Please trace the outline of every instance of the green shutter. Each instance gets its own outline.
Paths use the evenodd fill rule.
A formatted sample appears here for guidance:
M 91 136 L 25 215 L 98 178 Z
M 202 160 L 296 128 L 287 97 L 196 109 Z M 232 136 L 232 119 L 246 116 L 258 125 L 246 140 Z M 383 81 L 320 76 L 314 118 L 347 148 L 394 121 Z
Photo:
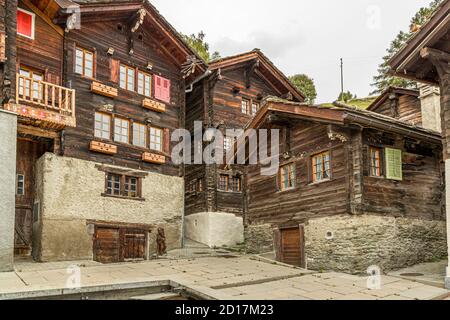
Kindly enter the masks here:
M 386 148 L 385 150 L 386 164 L 386 178 L 388 179 L 401 181 L 403 180 L 402 163 L 402 151 L 397 149 Z

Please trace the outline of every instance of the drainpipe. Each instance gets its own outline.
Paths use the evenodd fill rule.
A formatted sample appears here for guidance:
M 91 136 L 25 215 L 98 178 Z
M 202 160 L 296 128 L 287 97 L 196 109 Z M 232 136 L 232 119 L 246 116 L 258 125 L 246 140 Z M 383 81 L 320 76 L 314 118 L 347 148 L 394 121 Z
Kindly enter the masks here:
M 193 90 L 194 85 L 202 80 L 212 74 L 212 71 L 208 69 L 205 73 L 194 80 L 191 84 L 186 87 L 185 93 L 191 93 Z

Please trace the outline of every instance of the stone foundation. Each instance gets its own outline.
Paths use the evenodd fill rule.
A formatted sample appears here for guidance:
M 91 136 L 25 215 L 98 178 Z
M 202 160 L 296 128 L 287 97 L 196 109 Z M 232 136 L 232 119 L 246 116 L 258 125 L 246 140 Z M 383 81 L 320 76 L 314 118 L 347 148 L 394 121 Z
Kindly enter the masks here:
M 245 236 L 246 252 L 250 254 L 265 253 L 274 251 L 273 243 L 274 229 L 273 225 L 267 224 L 261 225 L 250 225 L 245 228 Z
M 17 115 L 4 111 L 0 109 L 0 197 L 0 272 L 13 270 L 14 246 L 15 210 L 16 176 L 16 152 L 17 130 Z
M 233 214 L 218 212 L 205 212 L 190 215 L 185 217 L 185 229 L 186 237 L 197 242 L 205 244 L 212 248 L 214 247 L 229 246 L 233 246 L 244 242 L 244 234 L 243 219 L 242 217 L 238 217 Z
M 184 207 L 184 182 L 182 178 L 150 173 L 142 180 L 142 195 L 145 201 L 112 198 L 103 196 L 105 185 L 105 173 L 96 168 L 97 163 L 71 158 L 61 157 L 48 153 L 37 161 L 37 169 L 36 178 L 37 182 L 36 199 L 40 204 L 40 216 L 34 226 L 33 256 L 39 261 L 78 260 L 93 258 L 93 242 L 92 235 L 87 225 L 88 220 L 105 221 L 111 223 L 144 224 L 152 226 L 152 231 L 149 236 L 148 254 L 150 258 L 156 251 L 156 228 L 161 227 L 165 228 L 167 250 L 181 248 L 182 228 L 182 219 Z

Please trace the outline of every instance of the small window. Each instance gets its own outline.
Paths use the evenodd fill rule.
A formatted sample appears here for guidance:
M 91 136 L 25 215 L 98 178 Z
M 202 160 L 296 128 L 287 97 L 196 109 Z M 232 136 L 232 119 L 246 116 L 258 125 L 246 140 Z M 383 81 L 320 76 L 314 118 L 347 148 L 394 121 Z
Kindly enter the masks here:
M 234 192 L 241 192 L 241 178 L 239 177 L 231 177 L 229 180 L 229 191 Z
M 147 144 L 147 126 L 137 123 L 133 123 L 133 145 L 146 148 Z
M 76 73 L 89 78 L 93 78 L 94 72 L 93 73 L 94 67 L 94 54 L 91 52 L 87 50 L 79 48 L 76 48 L 75 70 Z
M 374 147 L 370 147 L 370 175 L 374 177 L 381 177 L 382 175 L 382 171 L 381 152 L 382 154 L 381 148 Z
M 22 196 L 25 195 L 25 177 L 23 174 L 19 174 L 17 175 L 16 190 L 16 195 Z
M 151 127 L 150 130 L 150 149 L 157 151 L 162 151 L 162 129 Z
M 31 12 L 18 8 L 17 11 L 17 33 L 22 36 L 26 37 L 30 39 L 34 39 L 35 37 L 35 14 Z
M 20 76 L 18 80 L 19 84 L 19 95 L 23 98 L 28 98 L 32 97 L 32 100 L 41 100 L 43 96 L 43 89 L 41 83 L 44 79 L 43 73 L 41 72 L 34 71 L 25 67 L 20 67 L 19 72 Z
M 110 139 L 111 137 L 110 130 L 111 132 L 111 116 L 106 114 L 96 112 L 95 115 L 95 136 L 96 138 L 105 139 Z
M 106 173 L 106 185 L 105 196 L 116 196 L 130 198 L 141 198 L 141 178 L 130 176 L 112 173 Z
M 295 164 L 289 164 L 281 167 L 279 173 L 278 182 L 279 180 L 279 187 L 280 191 L 284 191 L 292 189 L 294 189 L 296 185 L 296 171 Z
M 131 91 L 135 91 L 135 69 L 121 64 L 120 69 L 120 87 L 127 90 Z
M 228 190 L 228 186 L 229 176 L 227 175 L 220 175 L 219 177 L 218 188 L 219 190 L 227 192 Z
M 151 97 L 151 75 L 148 74 L 140 71 L 138 73 L 138 93 L 142 95 L 144 95 L 148 97 Z
M 312 157 L 312 177 L 313 182 L 319 182 L 330 179 L 331 177 L 330 154 L 330 152 L 326 152 L 319 154 Z
M 114 141 L 124 143 L 129 143 L 129 121 L 125 119 L 118 118 L 114 118 Z
M 241 109 L 242 113 L 247 114 L 251 113 L 250 112 L 250 101 L 246 99 L 242 99 L 241 105 Z
M 234 139 L 229 137 L 225 137 L 223 141 L 224 143 L 223 147 L 225 151 L 228 151 L 232 149 L 234 141 Z
M 259 104 L 255 102 L 252 102 L 252 115 L 256 115 L 257 111 L 258 113 L 259 108 Z

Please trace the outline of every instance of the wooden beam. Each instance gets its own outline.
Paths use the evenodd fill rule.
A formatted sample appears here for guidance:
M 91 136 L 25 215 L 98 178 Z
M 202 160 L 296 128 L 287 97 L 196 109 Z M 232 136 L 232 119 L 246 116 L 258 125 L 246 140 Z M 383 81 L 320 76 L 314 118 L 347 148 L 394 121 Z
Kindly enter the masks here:
M 430 60 L 435 67 L 438 73 L 440 78 L 443 79 L 446 75 L 450 74 L 450 54 L 436 49 L 426 47 L 422 49 L 420 53 L 422 58 Z
M 245 79 L 246 87 L 248 90 L 251 86 L 251 78 L 254 74 L 256 69 L 259 67 L 260 63 L 259 59 L 257 59 L 246 69 L 245 70 Z
M 42 19 L 51 27 L 58 33 L 62 36 L 64 36 L 64 30 L 60 27 L 54 24 L 50 18 L 46 15 L 29 0 L 23 0 L 23 3 L 27 6 L 38 16 Z

